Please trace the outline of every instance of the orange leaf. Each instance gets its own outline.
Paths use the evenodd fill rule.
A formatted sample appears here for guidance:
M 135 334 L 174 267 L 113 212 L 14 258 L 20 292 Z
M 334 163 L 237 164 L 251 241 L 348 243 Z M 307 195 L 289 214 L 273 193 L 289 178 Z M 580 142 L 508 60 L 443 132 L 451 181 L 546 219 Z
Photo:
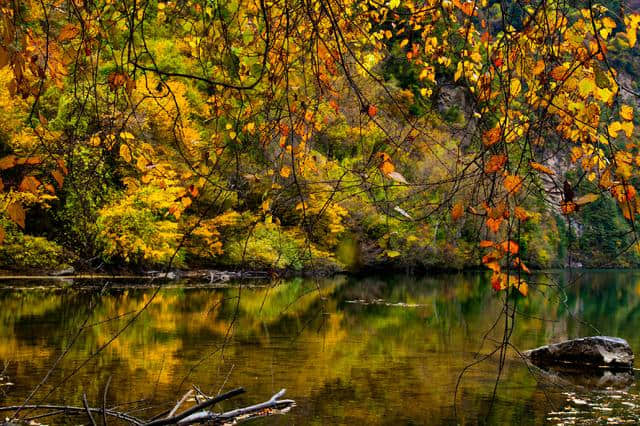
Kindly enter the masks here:
M 568 201 L 566 202 L 562 202 L 561 205 L 561 210 L 563 214 L 567 215 L 572 213 L 576 211 L 577 205 L 572 201 Z
M 1 226 L 0 229 L 0 244 L 2 244 L 5 238 L 5 232 L 3 228 Z
M 38 188 L 40 184 L 40 183 L 35 177 L 31 176 L 25 176 L 19 186 L 19 190 L 23 192 L 30 192 L 35 194 L 38 192 Z
M 367 112 L 368 114 L 371 118 L 375 117 L 378 111 L 378 108 L 374 105 L 369 105 Z
M 63 42 L 75 38 L 80 32 L 79 28 L 78 28 L 72 24 L 67 24 L 62 28 L 58 37 L 59 42 Z
M 378 166 L 381 171 L 384 175 L 388 175 L 395 171 L 395 167 L 391 161 L 391 159 L 389 155 L 383 152 L 378 152 L 375 156 L 380 162 Z
M 532 71 L 534 76 L 536 76 L 542 73 L 545 69 L 545 62 L 542 60 L 538 60 L 535 65 Z
M 494 290 L 498 291 L 503 290 L 507 288 L 507 284 L 506 277 L 501 273 L 494 272 L 492 275 L 491 280 L 491 284 Z
M 528 267 L 523 263 L 519 257 L 515 259 L 514 260 L 514 266 L 519 266 L 524 272 L 529 273 L 530 273 L 530 271 Z
M 454 0 L 454 5 L 460 9 L 464 14 L 468 16 L 472 16 L 474 13 L 474 6 L 475 2 L 471 1 L 466 2 L 462 3 L 458 0 Z
M 10 219 L 24 229 L 25 227 L 25 212 L 21 204 L 15 202 L 8 205 L 6 210 L 8 215 Z
M 56 161 L 60 169 L 65 176 L 68 175 L 68 170 L 65 164 L 65 161 L 61 159 L 56 160 Z
M 57 170 L 53 170 L 51 173 L 53 177 L 56 181 L 60 189 L 61 188 L 62 188 L 64 180 L 63 174 L 59 171 Z
M 486 224 L 489 229 L 495 233 L 497 233 L 501 224 L 503 220 L 502 216 L 499 218 L 488 218 L 486 222 Z
M 522 187 L 522 178 L 516 175 L 509 175 L 505 177 L 504 182 L 504 186 L 505 188 L 510 194 L 518 192 Z
M 489 159 L 485 167 L 485 173 L 493 173 L 498 171 L 502 169 L 508 158 L 504 155 L 492 155 Z
M 479 246 L 482 248 L 493 247 L 494 243 L 491 241 L 486 240 L 482 240 L 481 242 L 480 240 Z
M 513 241 L 509 240 L 501 243 L 500 246 L 502 250 L 511 254 L 517 254 L 519 250 L 519 248 L 518 244 Z
M 551 76 L 556 80 L 562 80 L 564 77 L 568 70 L 565 66 L 556 66 L 551 72 Z
M 516 206 L 514 210 L 515 215 L 519 220 L 524 221 L 528 220 L 530 216 L 528 212 L 523 208 L 519 206 Z
M 484 265 L 487 267 L 487 268 L 495 272 L 500 272 L 501 270 L 501 268 L 498 262 L 489 262 Z
M 535 162 L 530 162 L 530 165 L 533 169 L 546 174 L 549 175 L 554 175 L 555 173 L 554 171 L 547 167 L 539 163 Z
M 4 157 L 0 159 L 0 170 L 5 170 L 13 167 L 17 164 L 15 155 L 10 155 Z
M 456 221 L 462 217 L 464 213 L 464 206 L 459 202 L 458 202 L 454 204 L 454 205 L 451 212 L 451 216 L 454 221 Z
M 483 133 L 483 143 L 487 146 L 491 146 L 493 145 L 500 140 L 501 135 L 501 131 L 500 127 L 495 127 Z

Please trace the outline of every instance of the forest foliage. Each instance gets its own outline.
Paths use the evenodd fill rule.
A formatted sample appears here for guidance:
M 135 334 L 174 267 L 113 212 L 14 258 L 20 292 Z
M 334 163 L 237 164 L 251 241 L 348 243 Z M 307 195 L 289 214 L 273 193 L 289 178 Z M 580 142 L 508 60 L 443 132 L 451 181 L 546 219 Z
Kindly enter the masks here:
M 493 272 L 492 285 L 497 290 L 514 287 L 526 296 L 528 268 L 559 266 L 580 262 L 588 266 L 631 266 L 640 260 L 636 223 L 640 200 L 636 192 L 640 160 L 638 134 L 637 32 L 640 14 L 618 2 L 496 1 L 427 0 L 423 1 L 287 0 L 178 1 L 138 0 L 0 0 L 0 261 L 5 268 L 49 268 L 72 263 L 81 269 L 223 266 L 229 267 L 333 271 L 383 265 L 416 268 L 459 268 L 483 264 Z

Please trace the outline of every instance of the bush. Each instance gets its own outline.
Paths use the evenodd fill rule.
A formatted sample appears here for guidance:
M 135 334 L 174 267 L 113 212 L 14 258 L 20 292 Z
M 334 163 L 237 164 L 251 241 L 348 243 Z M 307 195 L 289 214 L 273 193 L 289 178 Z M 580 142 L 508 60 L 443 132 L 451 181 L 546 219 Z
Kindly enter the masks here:
M 57 269 L 63 266 L 65 261 L 65 254 L 61 246 L 43 237 L 32 236 L 24 234 L 13 225 L 4 219 L 0 224 L 4 229 L 6 234 L 3 244 L 0 245 L 0 267 L 8 269 Z

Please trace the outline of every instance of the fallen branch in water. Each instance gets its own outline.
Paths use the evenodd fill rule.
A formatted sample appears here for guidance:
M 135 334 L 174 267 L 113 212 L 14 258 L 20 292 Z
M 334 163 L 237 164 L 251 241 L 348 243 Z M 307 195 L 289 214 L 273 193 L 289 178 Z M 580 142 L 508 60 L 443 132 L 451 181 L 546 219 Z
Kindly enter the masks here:
M 0 412 L 5 411 L 13 411 L 18 409 L 25 410 L 56 410 L 62 413 L 86 413 L 87 409 L 84 407 L 71 406 L 48 404 L 39 404 L 37 405 L 11 406 L 0 407 Z M 111 417 L 126 421 L 131 424 L 138 425 L 145 425 L 144 421 L 128 414 L 107 409 L 103 412 L 102 408 L 93 408 L 89 407 L 89 412 L 104 414 Z M 11 419 L 18 422 L 21 419 Z
M 278 399 L 285 394 L 286 390 L 282 389 L 268 400 L 262 403 L 221 413 L 217 413 L 206 411 L 201 411 L 183 419 L 176 424 L 181 425 L 188 425 L 205 422 L 223 423 L 228 423 L 233 420 L 242 421 L 255 417 L 274 414 L 285 413 L 295 406 L 295 401 L 288 399 Z M 266 411 L 267 410 L 278 410 L 278 412 Z
M 137 426 L 192 425 L 207 422 L 215 424 L 225 424 L 242 422 L 257 417 L 285 413 L 295 406 L 295 401 L 288 399 L 279 399 L 284 395 L 286 390 L 282 389 L 265 402 L 224 412 L 218 413 L 206 410 L 215 404 L 246 392 L 243 388 L 237 388 L 215 397 L 209 398 L 178 414 L 175 414 L 179 407 L 184 404 L 193 393 L 193 391 L 187 392 L 172 409 L 166 411 L 153 419 L 146 421 L 123 412 L 116 411 L 112 409 L 90 407 L 87 402 L 86 395 L 83 395 L 83 406 L 70 406 L 49 404 L 20 406 L 22 410 L 55 410 L 44 414 L 22 419 L 12 419 L 13 423 L 64 414 L 86 414 L 91 424 L 96 424 L 92 414 L 102 414 L 103 418 L 110 416 Z M 0 412 L 16 410 L 19 406 L 0 407 Z

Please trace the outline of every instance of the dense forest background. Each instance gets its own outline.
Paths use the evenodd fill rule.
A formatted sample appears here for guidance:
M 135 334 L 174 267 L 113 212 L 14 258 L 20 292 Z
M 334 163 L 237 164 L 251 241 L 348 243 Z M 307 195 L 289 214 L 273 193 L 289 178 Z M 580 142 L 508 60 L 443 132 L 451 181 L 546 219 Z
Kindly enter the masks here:
M 506 160 L 492 152 L 487 164 L 468 159 L 477 154 L 476 134 L 481 136 L 498 120 L 480 109 L 475 83 L 462 69 L 473 53 L 463 42 L 468 23 L 487 29 L 477 39 L 525 30 L 532 3 L 485 1 L 479 14 L 468 13 L 463 2 L 438 1 L 429 22 L 417 4 L 354 2 L 318 4 L 234 0 L 227 2 L 102 1 L 1 2 L 3 43 L 0 49 L 0 230 L 0 268 L 13 270 L 56 269 L 97 270 L 218 267 L 280 270 L 355 271 L 373 267 L 421 269 L 455 269 L 482 265 L 486 250 L 477 242 L 490 240 L 500 224 L 483 228 L 486 219 L 502 222 L 502 217 L 479 214 L 476 190 L 483 176 L 497 171 Z M 600 194 L 604 167 L 593 174 L 576 153 L 559 142 L 563 137 L 553 124 L 545 137 L 547 144 L 532 148 L 541 158 L 518 205 L 526 208 L 526 219 L 517 227 L 520 260 L 532 268 L 575 266 L 598 267 L 631 267 L 640 264 L 633 223 L 613 197 L 589 196 L 567 212 L 570 195 Z M 630 91 L 640 92 L 640 50 L 624 38 L 624 17 L 638 10 L 640 3 L 606 2 L 599 10 L 612 35 L 606 58 Z M 565 6 L 568 27 L 581 19 L 581 4 Z M 595 80 L 601 90 L 611 87 L 599 67 L 595 70 Z M 431 48 L 438 51 L 437 61 L 416 60 Z M 639 99 L 622 92 L 623 101 L 635 109 Z M 503 58 L 493 58 L 487 65 L 500 69 Z M 526 64 L 531 77 L 543 80 Z M 511 83 L 512 93 L 525 92 Z M 342 29 L 334 38 L 332 26 Z M 616 20 L 610 29 L 605 18 Z

